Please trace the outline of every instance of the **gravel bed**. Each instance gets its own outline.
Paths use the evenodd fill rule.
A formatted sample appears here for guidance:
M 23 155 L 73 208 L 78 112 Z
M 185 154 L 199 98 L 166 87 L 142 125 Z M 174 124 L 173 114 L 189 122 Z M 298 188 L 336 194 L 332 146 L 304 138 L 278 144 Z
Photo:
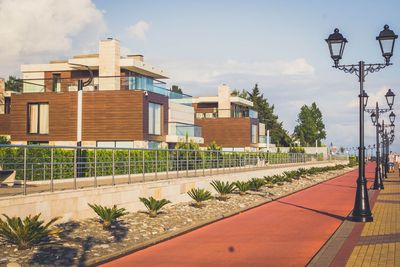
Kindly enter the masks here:
M 200 224 L 213 221 L 273 200 L 324 181 L 352 170 L 352 168 L 347 168 L 340 170 L 334 171 L 294 180 L 290 183 L 285 183 L 280 186 L 276 185 L 272 188 L 263 187 L 259 192 L 250 191 L 245 195 L 231 194 L 228 201 L 220 201 L 216 199 L 205 201 L 205 207 L 201 208 L 192 207 L 188 202 L 167 205 L 156 218 L 150 218 L 146 212 L 140 212 L 130 213 L 122 218 L 117 224 L 113 224 L 110 231 L 103 230 L 98 219 L 94 218 L 80 221 L 74 221 L 57 225 L 62 230 L 58 237 L 52 237 L 42 242 L 34 248 L 25 250 L 18 250 L 16 246 L 8 243 L 0 239 L 0 265 L 5 266 L 9 263 L 14 266 L 61 266 L 68 266 L 85 265 L 92 262 L 98 258 L 117 253 L 162 237 L 172 236 L 185 229 L 198 226 Z

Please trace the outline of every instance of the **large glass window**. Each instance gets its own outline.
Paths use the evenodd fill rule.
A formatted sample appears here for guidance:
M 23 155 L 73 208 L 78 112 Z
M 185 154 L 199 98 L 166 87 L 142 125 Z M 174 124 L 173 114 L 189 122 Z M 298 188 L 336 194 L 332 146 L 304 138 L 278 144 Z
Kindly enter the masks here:
M 161 128 L 162 119 L 161 121 L 162 115 L 162 105 L 150 102 L 149 104 L 149 108 L 148 129 L 148 133 L 150 134 L 157 135 L 161 135 Z
M 153 79 L 145 76 L 141 76 L 139 75 L 137 76 L 130 76 L 128 77 L 129 89 L 132 90 L 137 89 L 142 90 L 153 91 L 153 87 L 154 83 Z
M 253 143 L 257 143 L 257 127 L 258 129 L 257 125 L 252 124 L 251 127 L 251 142 Z
M 28 132 L 32 134 L 48 134 L 49 132 L 49 107 L 48 103 L 36 103 L 32 104 L 28 104 Z

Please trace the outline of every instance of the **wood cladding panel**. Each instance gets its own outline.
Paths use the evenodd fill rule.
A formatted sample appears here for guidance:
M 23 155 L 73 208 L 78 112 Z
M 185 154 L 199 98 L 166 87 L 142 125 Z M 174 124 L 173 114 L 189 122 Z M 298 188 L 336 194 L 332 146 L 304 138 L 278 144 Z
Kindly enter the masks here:
M 204 139 L 204 145 L 206 146 L 215 141 L 219 145 L 226 147 L 247 147 L 252 146 L 251 141 L 251 122 L 250 118 L 215 118 L 211 119 L 196 119 L 195 124 L 202 127 L 202 132 Z
M 143 130 L 144 126 L 143 119 L 143 101 L 144 95 L 142 91 L 100 91 L 96 92 L 83 92 L 83 127 L 82 134 L 83 140 L 93 141 L 96 140 L 143 140 Z
M 10 133 L 10 126 L 11 118 L 10 114 L 0 114 L 0 135 L 9 135 Z
M 12 97 L 11 118 L 10 127 L 11 139 L 17 141 L 67 141 L 76 140 L 76 102 L 77 96 L 76 92 L 56 93 L 48 92 L 50 93 L 27 93 L 18 95 L 13 93 Z M 28 114 L 28 103 L 49 103 L 49 134 L 28 134 L 27 124 Z

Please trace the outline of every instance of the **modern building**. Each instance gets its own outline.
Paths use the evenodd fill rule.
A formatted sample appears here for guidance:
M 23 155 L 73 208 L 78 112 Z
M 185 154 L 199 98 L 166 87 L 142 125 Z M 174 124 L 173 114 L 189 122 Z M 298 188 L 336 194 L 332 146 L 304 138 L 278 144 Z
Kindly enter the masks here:
M 257 150 L 267 148 L 267 141 L 265 125 L 259 122 L 258 114 L 253 108 L 253 102 L 235 95 L 233 93 L 227 85 L 222 85 L 218 87 L 218 96 L 205 96 L 193 98 L 193 105 L 196 115 L 195 120 L 195 124 L 201 126 L 204 139 L 204 146 L 208 145 L 214 141 L 226 150 Z
M 142 55 L 120 56 L 120 41 L 110 38 L 99 42 L 99 54 L 79 55 L 67 60 L 52 61 L 47 64 L 30 64 L 21 66 L 23 89 L 22 93 L 1 98 L 6 107 L 0 115 L 0 134 L 10 135 L 12 144 L 42 144 L 75 146 L 79 141 L 82 146 L 102 146 L 140 148 L 173 147 L 175 143 L 188 138 L 200 144 L 204 142 L 200 128 L 194 124 L 194 110 L 191 96 L 173 92 L 168 89 L 164 81 L 168 78 L 164 71 L 145 62 Z

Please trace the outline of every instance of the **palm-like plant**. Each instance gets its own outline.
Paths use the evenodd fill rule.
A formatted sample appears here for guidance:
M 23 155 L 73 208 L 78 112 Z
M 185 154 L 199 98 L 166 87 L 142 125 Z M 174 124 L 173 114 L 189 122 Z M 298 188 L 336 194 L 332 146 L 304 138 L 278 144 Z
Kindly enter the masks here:
M 100 218 L 104 229 L 110 229 L 111 225 L 112 221 L 113 222 L 120 217 L 124 216 L 125 215 L 129 213 L 123 208 L 117 208 L 116 204 L 112 208 L 108 207 L 94 204 L 88 204 Z
M 247 182 L 240 181 L 236 181 L 235 183 L 234 181 L 234 184 L 238 190 L 240 195 L 242 195 L 242 196 L 246 194 L 246 191 L 250 190 L 250 184 Z
M 266 181 L 264 179 L 258 178 L 253 178 L 249 181 L 250 189 L 255 191 L 259 191 L 262 186 L 266 184 Z
M 227 194 L 233 193 L 234 189 L 235 191 L 235 187 L 234 183 L 229 183 L 228 181 L 224 182 L 223 181 L 213 180 L 211 183 L 211 184 L 215 190 L 219 193 L 218 199 L 224 201 L 226 201 L 229 197 L 228 198 Z
M 157 200 L 155 198 L 151 197 L 147 198 L 139 198 L 141 202 L 145 205 L 148 210 L 150 217 L 156 217 L 160 210 L 166 205 L 172 202 L 169 202 L 171 201 L 165 199 Z
M 187 192 L 190 197 L 194 200 L 195 200 L 195 203 L 192 205 L 199 208 L 204 206 L 203 200 L 204 201 L 205 201 L 211 198 L 212 198 L 212 196 L 210 192 L 208 190 L 196 188 L 192 188 L 191 190 Z
M 51 219 L 48 223 L 44 224 L 44 221 L 39 219 L 41 214 L 36 215 L 32 217 L 31 215 L 27 216 L 23 221 L 20 217 L 10 217 L 4 214 L 2 215 L 7 219 L 4 221 L 0 218 L 0 235 L 11 243 L 18 245 L 18 249 L 26 249 L 39 242 L 41 239 L 57 233 L 58 231 L 54 229 L 51 229 L 51 225 L 61 217 L 56 217 Z

